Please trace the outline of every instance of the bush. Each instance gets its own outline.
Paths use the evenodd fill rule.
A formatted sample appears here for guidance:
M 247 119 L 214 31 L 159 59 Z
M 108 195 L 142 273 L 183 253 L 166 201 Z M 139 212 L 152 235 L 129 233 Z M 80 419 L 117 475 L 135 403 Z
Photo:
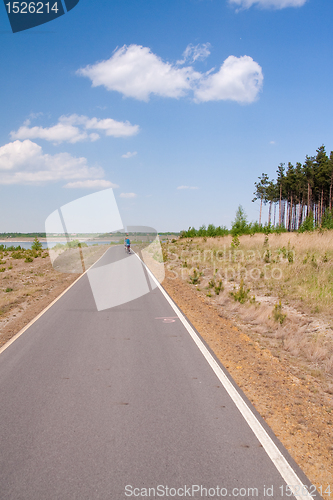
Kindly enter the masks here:
M 288 242 L 288 246 L 287 249 L 284 245 L 283 247 L 278 249 L 278 253 L 283 255 L 283 258 L 288 259 L 289 264 L 294 262 L 294 252 L 291 248 L 290 250 L 290 242 Z M 307 260 L 303 260 L 303 263 L 306 263 Z
M 311 211 L 300 226 L 298 230 L 298 232 L 302 233 L 308 231 L 314 231 L 315 227 L 313 214 Z
M 222 290 L 223 293 L 224 287 L 222 285 L 222 280 L 220 280 L 218 284 L 214 288 L 216 296 L 217 295 L 219 295 Z
M 236 248 L 240 245 L 240 241 L 238 235 L 235 235 L 232 240 L 231 245 L 232 248 Z
M 205 238 L 210 237 L 222 237 L 231 234 L 237 237 L 244 234 L 248 234 L 252 235 L 256 233 L 262 233 L 267 235 L 273 233 L 279 234 L 287 231 L 285 227 L 281 226 L 274 226 L 270 224 L 261 225 L 257 222 L 248 223 L 246 214 L 242 206 L 240 204 L 237 210 L 235 219 L 232 223 L 232 227 L 230 231 L 224 226 L 215 227 L 214 224 L 209 224 L 207 228 L 204 224 L 197 230 L 193 227 L 189 227 L 188 230 L 184 230 L 180 232 L 179 238 L 188 238 L 201 237 Z M 333 226 L 333 210 L 332 212 L 332 228 Z
M 272 255 L 269 249 L 264 253 L 264 262 L 266 263 L 270 263 L 271 255 Z
M 198 273 L 196 269 L 194 269 L 193 274 L 193 276 L 190 275 L 189 277 L 190 283 L 195 285 L 200 283 L 200 277 L 201 273 Z
M 255 296 L 251 297 L 249 296 L 250 290 L 245 288 L 243 279 L 241 279 L 240 285 L 238 290 L 234 292 L 230 292 L 230 294 L 234 299 L 234 300 L 239 302 L 243 305 L 248 299 L 251 303 L 255 302 Z
M 14 259 L 22 259 L 26 256 L 20 252 L 22 251 L 14 251 L 13 253 L 12 251 L 11 257 Z
M 331 210 L 327 209 L 324 214 L 322 221 L 321 227 L 325 229 L 333 229 L 333 209 Z
M 235 219 L 232 223 L 231 234 L 234 236 L 238 236 L 242 234 L 249 234 L 250 232 L 250 228 L 247 221 L 247 217 L 243 208 L 240 204 L 237 209 Z
M 229 234 L 229 230 L 226 227 L 222 226 L 215 227 L 213 224 L 209 224 L 207 228 L 207 230 L 205 225 L 201 226 L 198 231 L 193 227 L 189 227 L 189 228 L 186 232 L 185 230 L 181 231 L 179 238 L 183 238 L 206 237 L 219 237 L 224 236 Z
M 273 317 L 275 321 L 280 323 L 282 325 L 287 316 L 287 314 L 283 314 L 282 312 L 282 308 L 281 299 L 278 304 L 275 304 L 273 311 Z
M 38 252 L 38 251 L 42 249 L 42 244 L 39 240 L 37 236 L 36 236 L 33 243 L 31 247 L 31 249 Z
M 12 245 L 6 248 L 7 251 L 18 251 L 23 250 L 20 245 L 16 246 L 16 247 Z

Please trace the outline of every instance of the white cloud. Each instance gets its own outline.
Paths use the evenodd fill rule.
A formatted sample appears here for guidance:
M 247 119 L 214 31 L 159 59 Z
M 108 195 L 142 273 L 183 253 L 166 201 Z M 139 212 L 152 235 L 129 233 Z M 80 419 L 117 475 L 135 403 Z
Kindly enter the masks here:
M 269 8 L 282 9 L 288 7 L 300 7 L 305 4 L 307 0 L 228 0 L 232 4 L 238 6 L 243 9 L 247 9 L 254 5 L 263 8 Z
M 136 151 L 134 152 L 127 152 L 127 153 L 122 155 L 121 157 L 127 159 L 132 157 L 138 154 L 137 153 Z
M 207 58 L 210 54 L 210 43 L 207 43 L 203 44 L 199 44 L 195 46 L 191 44 L 188 45 L 185 50 L 183 54 L 183 59 L 178 61 L 177 62 L 178 65 L 181 65 L 188 61 L 191 63 L 193 63 L 198 60 L 203 60 Z
M 87 140 L 94 141 L 100 138 L 99 134 L 95 132 L 89 133 L 87 131 L 94 130 L 103 131 L 107 136 L 120 137 L 128 137 L 137 134 L 139 130 L 139 125 L 131 125 L 128 121 L 124 122 L 119 122 L 111 118 L 104 119 L 90 118 L 73 114 L 69 116 L 61 116 L 56 125 L 49 127 L 42 127 L 36 126 L 30 127 L 30 120 L 26 120 L 24 124 L 16 131 L 12 131 L 10 135 L 12 139 L 17 139 L 21 140 L 28 139 L 43 139 L 57 143 L 66 142 L 75 143 Z
M 192 67 L 179 68 L 169 63 L 163 62 L 161 58 L 151 52 L 149 48 L 131 44 L 128 48 L 125 44 L 123 47 L 115 51 L 110 59 L 80 69 L 76 72 L 81 76 L 85 76 L 91 79 L 93 87 L 103 85 L 109 90 L 117 91 L 128 97 L 133 97 L 140 100 L 148 101 L 151 94 L 155 94 L 160 96 L 178 98 L 185 95 L 186 91 L 190 90 L 192 81 L 200 77 L 200 74 L 195 72 Z
M 12 139 L 17 139 L 21 140 L 28 139 L 43 139 L 57 143 L 66 142 L 74 143 L 88 139 L 88 135 L 86 132 L 82 132 L 76 127 L 70 124 L 63 123 L 60 119 L 58 124 L 48 128 L 38 127 L 40 126 L 29 127 L 27 123 L 19 128 L 16 132 L 12 131 L 10 135 Z
M 97 179 L 93 180 L 89 180 L 70 182 L 63 186 L 64 188 L 75 189 L 83 189 L 81 188 L 87 189 L 108 188 L 118 188 L 119 186 L 109 181 L 102 179 L 99 180 Z
M 133 198 L 137 197 L 137 194 L 133 193 L 121 193 L 120 196 L 122 198 Z
M 94 87 L 104 85 L 107 90 L 120 92 L 127 97 L 131 97 L 147 102 L 152 94 L 164 97 L 180 98 L 187 95 L 193 90 L 196 102 L 215 100 L 232 100 L 243 103 L 248 103 L 254 101 L 262 87 L 263 80 L 262 69 L 251 57 L 247 56 L 238 57 L 230 56 L 225 60 L 219 71 L 213 73 L 214 68 L 205 73 L 197 72 L 190 66 L 180 68 L 179 65 L 165 62 L 148 48 L 136 45 L 125 46 L 116 50 L 110 59 L 79 69 L 76 74 L 90 78 Z M 209 54 L 208 43 L 204 46 L 188 46 L 185 52 L 185 57 L 191 57 L 193 62 Z
M 77 158 L 67 153 L 61 153 L 54 155 L 44 154 L 41 147 L 35 143 L 27 139 L 22 142 L 17 140 L 0 147 L 0 184 L 43 184 L 47 182 L 66 180 L 85 179 L 99 179 L 104 176 L 104 172 L 102 168 L 98 167 L 89 167 L 87 164 L 87 159 L 83 157 Z
M 177 189 L 178 190 L 186 190 L 184 189 L 195 190 L 199 188 L 194 186 L 189 186 L 183 185 L 182 186 L 178 186 Z
M 139 125 L 131 125 L 128 121 L 124 122 L 119 122 L 111 118 L 103 119 L 92 118 L 86 120 L 85 125 L 86 129 L 91 129 L 100 130 L 104 131 L 107 136 L 120 137 L 127 137 L 135 135 L 139 132 Z M 87 117 L 81 117 L 85 119 Z
M 200 101 L 233 100 L 242 103 L 249 103 L 254 101 L 262 87 L 263 81 L 263 76 L 261 66 L 248 56 L 243 56 L 238 58 L 234 56 L 229 56 L 224 62 L 218 72 L 210 74 L 203 78 L 195 92 L 195 100 Z
M 275 141 L 273 140 L 269 142 L 271 143 L 269 144 L 274 145 L 275 143 Z

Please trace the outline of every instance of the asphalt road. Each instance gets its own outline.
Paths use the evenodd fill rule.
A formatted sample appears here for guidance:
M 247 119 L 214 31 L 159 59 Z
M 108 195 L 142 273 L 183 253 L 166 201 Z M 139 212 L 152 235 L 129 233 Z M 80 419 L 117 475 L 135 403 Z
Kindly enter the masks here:
M 160 289 L 150 279 L 145 294 L 127 302 L 107 308 L 118 296 L 124 302 L 132 286 L 144 290 L 133 278 L 141 264 L 135 255 L 125 256 L 123 248 L 118 247 L 109 250 L 96 266 L 102 285 L 85 275 L 22 335 L 0 354 L 0 499 L 5 500 L 106 499 L 119 500 L 130 498 L 216 498 L 224 497 L 251 498 L 291 498 L 286 483 L 278 469 L 195 342 Z M 265 424 L 254 412 L 268 434 L 304 484 L 310 484 Z M 115 274 L 116 262 L 121 263 L 121 273 Z M 111 299 L 103 300 L 103 291 Z

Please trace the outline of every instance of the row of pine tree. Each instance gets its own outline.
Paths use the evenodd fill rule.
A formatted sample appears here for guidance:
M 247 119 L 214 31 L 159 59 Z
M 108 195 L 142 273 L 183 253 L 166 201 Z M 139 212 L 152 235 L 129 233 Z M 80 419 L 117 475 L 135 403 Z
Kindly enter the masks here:
M 316 227 L 331 225 L 332 214 L 333 159 L 333 150 L 328 157 L 324 144 L 316 150 L 316 156 L 306 156 L 304 164 L 297 162 L 295 166 L 289 162 L 287 167 L 282 163 L 278 166 L 276 180 L 270 180 L 267 174 L 263 173 L 255 184 L 254 198 L 252 201 L 260 200 L 259 226 L 261 226 L 263 204 L 269 204 L 268 217 L 268 226 L 284 228 L 289 231 L 298 230 L 310 230 Z

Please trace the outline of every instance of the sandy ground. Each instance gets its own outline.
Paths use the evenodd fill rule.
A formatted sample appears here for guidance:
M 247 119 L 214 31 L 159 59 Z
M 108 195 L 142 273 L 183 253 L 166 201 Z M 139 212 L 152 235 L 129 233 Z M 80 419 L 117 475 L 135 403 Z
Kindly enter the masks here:
M 320 381 L 305 373 L 300 362 L 283 351 L 279 351 L 264 343 L 265 339 L 247 330 L 246 334 L 232 322 L 224 317 L 221 308 L 209 302 L 208 297 L 200 296 L 193 286 L 168 274 L 162 285 L 183 311 L 224 365 L 241 388 L 273 430 L 295 460 L 317 487 L 322 487 L 323 497 L 329 500 L 330 496 L 324 492 L 330 484 L 333 494 L 333 395 L 324 391 Z M 80 274 L 66 274 L 58 272 L 52 268 L 49 258 L 38 257 L 29 263 L 6 256 L 5 271 L 0 273 L 0 346 L 4 344 L 34 318 L 70 285 L 74 281 L 78 278 Z

